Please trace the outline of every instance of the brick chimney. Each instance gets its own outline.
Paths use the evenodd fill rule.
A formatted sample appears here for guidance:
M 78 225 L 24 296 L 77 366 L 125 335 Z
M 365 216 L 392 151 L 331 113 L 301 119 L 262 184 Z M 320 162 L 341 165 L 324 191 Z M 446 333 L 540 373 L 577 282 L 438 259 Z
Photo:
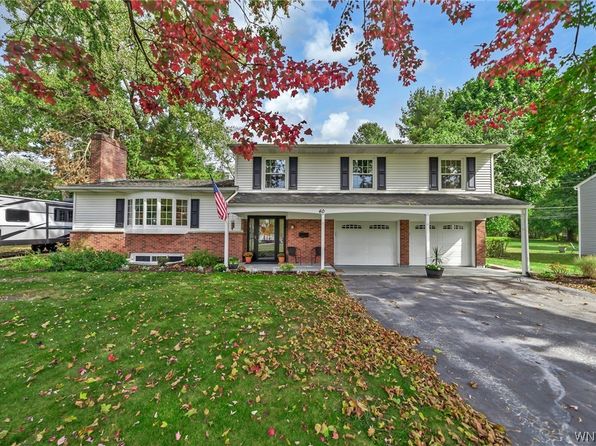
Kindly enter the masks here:
M 91 182 L 102 182 L 118 180 L 122 180 L 127 178 L 127 150 L 118 140 L 114 138 L 114 132 L 110 135 L 100 132 L 95 133 L 91 138 L 90 145 L 90 173 L 89 177 Z

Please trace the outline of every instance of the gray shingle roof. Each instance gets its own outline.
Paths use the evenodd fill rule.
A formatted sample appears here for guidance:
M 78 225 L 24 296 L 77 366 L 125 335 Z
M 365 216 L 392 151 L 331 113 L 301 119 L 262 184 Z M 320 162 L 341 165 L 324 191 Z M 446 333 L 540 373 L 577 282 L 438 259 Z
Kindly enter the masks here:
M 244 205 L 270 205 L 274 204 L 291 205 L 332 205 L 407 206 L 514 206 L 519 207 L 528 206 L 528 203 L 508 197 L 496 194 L 454 193 L 329 193 L 282 193 L 239 193 L 231 200 L 231 204 Z
M 150 189 L 157 188 L 210 188 L 212 185 L 210 180 L 197 180 L 181 179 L 161 180 L 131 179 L 129 180 L 121 180 L 93 183 L 77 184 L 62 186 L 59 189 L 80 188 L 100 188 L 104 189 L 117 188 L 146 188 Z M 234 187 L 234 180 L 220 180 L 215 182 L 220 188 L 227 187 Z

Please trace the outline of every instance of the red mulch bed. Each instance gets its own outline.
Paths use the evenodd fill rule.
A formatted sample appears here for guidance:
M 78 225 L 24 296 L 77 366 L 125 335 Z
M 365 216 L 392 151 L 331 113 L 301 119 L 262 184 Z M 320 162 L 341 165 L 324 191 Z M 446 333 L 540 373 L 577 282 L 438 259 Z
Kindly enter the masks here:
M 566 286 L 590 292 L 596 294 L 596 279 L 586 277 L 574 276 L 568 276 L 556 278 L 539 275 L 536 276 L 537 280 L 538 279 L 556 283 L 560 285 Z

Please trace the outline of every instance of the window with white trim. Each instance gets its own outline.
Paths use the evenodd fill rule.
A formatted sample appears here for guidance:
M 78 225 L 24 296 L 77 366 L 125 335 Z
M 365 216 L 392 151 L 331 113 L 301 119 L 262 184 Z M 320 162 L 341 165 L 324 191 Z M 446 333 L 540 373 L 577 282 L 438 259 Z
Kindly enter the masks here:
M 127 226 L 132 227 L 144 227 L 148 226 L 155 227 L 188 226 L 189 221 L 188 214 L 188 199 L 160 198 L 137 198 L 127 200 Z
M 146 210 L 145 225 L 152 226 L 157 226 L 157 217 L 158 213 L 157 204 L 157 198 L 147 198 L 145 206 L 146 206 Z
M 286 159 L 265 159 L 265 188 L 272 189 L 284 189 L 286 186 Z
M 128 199 L 127 202 L 127 226 L 131 226 L 133 221 L 133 201 L 132 199 Z
M 176 226 L 188 226 L 188 200 L 176 200 Z
M 172 199 L 161 199 L 160 214 L 160 225 L 172 225 Z
M 144 222 L 144 199 L 137 199 L 139 198 L 135 199 L 135 217 L 134 224 L 138 226 L 142 226 Z
M 374 164 L 373 159 L 352 159 L 352 189 L 368 189 L 373 188 L 374 174 Z
M 441 169 L 440 173 L 441 177 L 441 189 L 462 189 L 462 160 L 458 159 L 441 159 Z

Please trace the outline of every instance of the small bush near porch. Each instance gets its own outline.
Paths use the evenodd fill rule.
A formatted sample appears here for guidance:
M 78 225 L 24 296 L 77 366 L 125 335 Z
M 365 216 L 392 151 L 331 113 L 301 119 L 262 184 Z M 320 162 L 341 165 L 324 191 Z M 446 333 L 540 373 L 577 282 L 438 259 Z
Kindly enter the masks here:
M 340 281 L 333 277 L 222 274 L 202 275 L 186 273 L 94 273 L 62 272 L 29 274 L 0 271 L 0 395 L 0 443 L 21 443 L 146 445 L 151 444 L 336 444 L 392 444 L 444 442 L 448 444 L 505 444 L 504 433 L 462 401 L 453 387 L 442 383 L 435 372 L 433 360 L 414 350 L 415 341 L 380 327 L 345 291 Z
M 531 271 L 538 274 L 551 273 L 550 265 L 558 263 L 567 267 L 568 272 L 572 274 L 581 274 L 580 269 L 575 265 L 575 261 L 578 257 L 577 246 L 569 243 L 546 240 L 529 240 Z M 511 238 L 487 238 L 487 249 L 491 243 L 491 240 L 506 240 L 506 249 L 503 257 L 491 257 L 488 253 L 487 264 L 492 265 L 504 266 L 521 270 L 521 243 L 519 239 Z M 559 252 L 559 246 L 566 246 L 566 253 Z

